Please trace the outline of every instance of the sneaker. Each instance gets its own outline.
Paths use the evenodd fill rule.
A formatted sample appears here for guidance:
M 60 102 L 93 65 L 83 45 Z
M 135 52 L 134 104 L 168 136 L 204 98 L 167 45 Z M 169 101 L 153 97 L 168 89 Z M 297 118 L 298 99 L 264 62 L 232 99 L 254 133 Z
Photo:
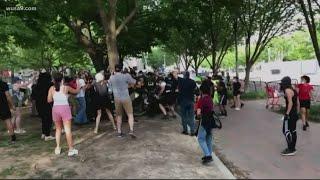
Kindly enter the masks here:
M 117 133 L 117 137 L 122 138 L 124 137 L 124 134 L 122 133 Z
M 244 104 L 245 103 L 241 103 L 241 108 L 243 108 Z
M 55 149 L 55 153 L 56 155 L 60 155 L 61 153 L 61 148 L 56 147 Z
M 69 150 L 68 155 L 69 157 L 73 156 L 78 155 L 78 150 L 76 149 L 71 149 L 73 150 Z
M 129 134 L 132 139 L 136 139 L 137 138 L 133 131 L 132 131 L 130 132 L 129 133 Z
M 303 125 L 303 129 L 302 127 L 303 131 L 305 131 L 307 130 L 307 125 Z
M 240 108 L 235 108 L 236 111 L 240 111 Z
M 41 136 L 41 139 L 45 139 L 45 135 L 43 133 Z
M 213 161 L 213 160 L 212 156 L 208 156 L 204 157 L 204 158 L 202 162 L 204 165 L 205 165 Z
M 95 128 L 94 131 L 95 134 L 98 134 L 98 129 Z
M 162 118 L 162 119 L 167 120 L 169 120 L 169 116 L 168 115 L 164 115 Z
M 184 135 L 189 135 L 188 132 L 184 131 L 181 133 Z
M 292 150 L 286 149 L 282 151 L 281 154 L 281 155 L 286 156 L 294 156 L 296 154 L 296 150 Z
M 45 136 L 44 140 L 47 141 L 55 140 L 55 137 L 51 136 Z
M 306 123 L 306 127 L 309 127 L 309 123 L 307 121 Z
M 25 134 L 27 132 L 25 130 L 21 129 L 13 131 L 16 133 L 14 134 Z

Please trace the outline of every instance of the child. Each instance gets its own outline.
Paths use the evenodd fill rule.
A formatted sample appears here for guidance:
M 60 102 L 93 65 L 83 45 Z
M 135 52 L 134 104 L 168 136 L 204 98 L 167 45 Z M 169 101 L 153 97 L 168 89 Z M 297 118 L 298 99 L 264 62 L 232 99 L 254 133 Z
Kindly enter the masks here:
M 301 79 L 301 84 L 298 85 L 298 93 L 300 105 L 301 118 L 303 123 L 303 131 L 306 131 L 307 127 L 309 127 L 308 121 L 308 117 L 311 104 L 311 99 L 312 95 L 311 95 L 313 88 L 309 83 L 310 83 L 310 78 L 307 76 L 302 76 Z
M 212 129 L 214 121 L 213 122 L 212 117 L 213 107 L 214 107 L 210 92 L 211 88 L 210 89 L 210 85 L 208 82 L 204 81 L 201 86 L 200 88 L 202 95 L 200 99 L 198 104 L 197 115 L 200 116 L 201 114 L 201 122 L 199 123 L 198 132 L 198 141 L 201 148 L 204 154 L 204 156 L 202 159 L 202 163 L 205 165 L 213 161 L 212 156 L 213 151 L 212 148 L 213 144 Z

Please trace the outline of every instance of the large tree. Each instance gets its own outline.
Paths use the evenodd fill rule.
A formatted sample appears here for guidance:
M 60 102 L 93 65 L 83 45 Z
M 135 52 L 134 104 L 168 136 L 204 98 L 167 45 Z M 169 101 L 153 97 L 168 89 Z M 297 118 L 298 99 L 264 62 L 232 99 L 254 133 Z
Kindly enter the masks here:
M 292 20 L 295 14 L 295 10 L 291 3 L 285 0 L 243 0 L 240 9 L 240 15 L 239 20 L 242 25 L 244 29 L 245 35 L 244 39 L 245 43 L 245 52 L 246 56 L 245 59 L 246 65 L 245 72 L 246 70 L 245 82 L 246 88 L 248 84 L 250 77 L 250 72 L 252 67 L 257 61 L 260 55 L 268 44 L 273 38 L 277 36 L 285 33 L 290 30 L 292 24 Z
M 315 54 L 318 61 L 320 67 L 320 51 L 319 44 L 317 36 L 317 32 L 315 16 L 317 11 L 319 12 L 320 10 L 320 4 L 318 0 L 299 0 L 297 1 L 304 16 L 309 32 L 312 42 L 314 49 Z

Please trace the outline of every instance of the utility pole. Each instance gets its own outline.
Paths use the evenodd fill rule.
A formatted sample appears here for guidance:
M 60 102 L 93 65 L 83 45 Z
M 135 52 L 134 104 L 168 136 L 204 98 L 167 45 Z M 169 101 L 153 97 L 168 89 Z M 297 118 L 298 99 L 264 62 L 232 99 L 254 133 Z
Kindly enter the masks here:
M 236 17 L 234 21 L 234 35 L 235 51 L 235 56 L 236 72 L 236 76 L 239 77 L 238 66 L 238 33 L 237 35 L 238 27 L 238 18 Z

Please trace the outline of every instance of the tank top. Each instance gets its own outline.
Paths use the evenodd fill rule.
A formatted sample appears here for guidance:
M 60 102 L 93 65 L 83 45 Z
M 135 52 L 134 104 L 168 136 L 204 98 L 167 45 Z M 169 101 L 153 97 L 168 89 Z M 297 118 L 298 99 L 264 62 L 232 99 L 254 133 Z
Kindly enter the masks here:
M 63 92 L 63 88 L 64 90 L 65 86 L 60 86 L 60 91 L 55 91 L 53 95 L 53 99 L 54 103 L 53 106 L 64 105 L 69 105 L 68 100 L 68 95 L 67 95 Z
M 107 96 L 108 94 L 109 93 L 107 84 L 103 84 L 105 83 L 101 84 L 100 81 L 98 84 L 98 82 L 94 84 L 95 91 L 96 91 L 99 96 L 104 97 L 102 96 Z
M 290 115 L 295 115 L 299 114 L 297 112 L 297 106 L 298 94 L 295 89 L 289 88 L 294 92 L 294 96 L 292 98 L 293 105 L 291 110 L 289 114 Z M 286 105 L 286 112 L 288 108 L 288 103 L 289 103 L 288 99 L 285 95 L 284 99 L 285 97 Z

